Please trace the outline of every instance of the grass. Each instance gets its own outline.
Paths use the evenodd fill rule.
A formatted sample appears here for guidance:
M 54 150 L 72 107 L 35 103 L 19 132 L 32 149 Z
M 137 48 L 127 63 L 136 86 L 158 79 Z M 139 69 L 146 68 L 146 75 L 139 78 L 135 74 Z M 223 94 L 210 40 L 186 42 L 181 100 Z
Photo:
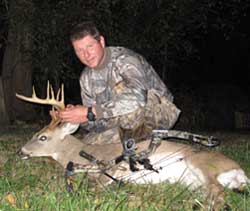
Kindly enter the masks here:
M 198 193 L 194 193 L 179 185 L 172 185 L 166 184 L 138 186 L 129 184 L 119 188 L 116 184 L 101 189 L 94 186 L 89 182 L 87 176 L 83 180 L 83 185 L 77 193 L 69 194 L 65 188 L 65 181 L 63 169 L 56 163 L 46 158 L 35 158 L 25 161 L 20 159 L 16 153 L 21 146 L 29 140 L 34 132 L 38 130 L 38 126 L 19 125 L 4 131 L 0 131 L 0 211 L 17 211 L 70 211 L 97 210 L 114 211 L 112 210 L 126 211 L 130 210 L 134 211 L 151 210 L 149 211 L 166 210 L 183 211 L 192 210 L 194 202 L 202 204 L 204 200 Z M 250 162 L 250 137 L 248 134 L 226 133 L 217 132 L 215 136 L 220 137 L 224 140 L 222 146 L 213 150 L 218 150 L 239 162 L 249 175 L 250 169 L 249 160 Z M 245 194 L 238 194 L 226 189 L 226 200 L 233 210 L 245 211 L 250 210 L 250 191 L 248 187 Z M 84 175 L 80 174 L 74 177 L 75 181 L 75 188 L 79 185 Z

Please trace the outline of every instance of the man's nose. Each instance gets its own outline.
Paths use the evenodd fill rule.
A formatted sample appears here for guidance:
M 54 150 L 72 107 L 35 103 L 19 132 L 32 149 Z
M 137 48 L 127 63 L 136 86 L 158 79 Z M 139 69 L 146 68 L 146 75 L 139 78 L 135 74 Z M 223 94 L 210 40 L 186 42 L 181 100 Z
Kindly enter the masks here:
M 85 50 L 84 53 L 83 53 L 85 58 L 89 58 L 90 54 L 88 50 Z

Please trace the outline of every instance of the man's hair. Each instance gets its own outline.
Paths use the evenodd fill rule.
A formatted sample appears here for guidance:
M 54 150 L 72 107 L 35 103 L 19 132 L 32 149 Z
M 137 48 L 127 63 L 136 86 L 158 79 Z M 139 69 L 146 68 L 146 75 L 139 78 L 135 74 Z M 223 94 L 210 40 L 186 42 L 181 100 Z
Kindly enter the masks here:
M 89 22 L 83 22 L 79 23 L 73 27 L 70 33 L 70 40 L 73 41 L 81 39 L 89 35 L 93 37 L 95 39 L 99 41 L 101 36 L 99 31 L 96 26 L 93 22 L 87 21 Z

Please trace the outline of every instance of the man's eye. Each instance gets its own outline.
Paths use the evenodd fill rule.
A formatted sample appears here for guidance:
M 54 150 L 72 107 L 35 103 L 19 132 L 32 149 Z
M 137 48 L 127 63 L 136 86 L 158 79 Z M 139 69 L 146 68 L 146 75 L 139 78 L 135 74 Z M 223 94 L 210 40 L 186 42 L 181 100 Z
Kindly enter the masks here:
M 95 47 L 95 45 L 99 42 L 96 41 L 96 42 L 91 43 L 86 47 L 91 48 Z
M 47 137 L 43 135 L 43 137 L 42 135 L 39 139 L 39 141 L 46 141 L 47 139 Z
M 82 50 L 77 50 L 76 53 L 78 54 L 80 54 L 84 51 Z
M 88 46 L 88 50 L 89 49 L 93 48 L 94 45 L 92 44 Z

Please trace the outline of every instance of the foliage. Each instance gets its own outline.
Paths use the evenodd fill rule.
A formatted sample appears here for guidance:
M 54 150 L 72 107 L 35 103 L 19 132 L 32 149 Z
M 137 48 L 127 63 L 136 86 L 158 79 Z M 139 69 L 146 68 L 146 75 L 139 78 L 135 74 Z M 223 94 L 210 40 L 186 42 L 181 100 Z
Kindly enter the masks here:
M 207 34 L 216 29 L 225 35 L 225 39 L 229 39 L 232 34 L 249 7 L 248 1 L 234 0 L 225 1 L 207 0 L 198 1 L 190 0 L 148 0 L 150 1 L 136 0 L 129 3 L 119 0 L 91 0 L 79 1 L 61 0 L 49 1 L 27 0 L 25 2 L 32 2 L 34 11 L 30 15 L 33 28 L 32 38 L 35 44 L 33 49 L 34 79 L 35 83 L 42 82 L 43 85 L 48 78 L 57 85 L 62 81 L 66 82 L 66 87 L 77 81 L 82 68 L 82 66 L 74 55 L 69 39 L 69 29 L 76 23 L 85 20 L 94 20 L 100 26 L 110 45 L 122 45 L 133 49 L 141 53 L 149 59 L 151 63 L 155 66 L 162 78 L 166 79 L 166 69 L 169 78 L 181 73 L 185 66 L 200 58 L 198 52 L 200 41 Z

